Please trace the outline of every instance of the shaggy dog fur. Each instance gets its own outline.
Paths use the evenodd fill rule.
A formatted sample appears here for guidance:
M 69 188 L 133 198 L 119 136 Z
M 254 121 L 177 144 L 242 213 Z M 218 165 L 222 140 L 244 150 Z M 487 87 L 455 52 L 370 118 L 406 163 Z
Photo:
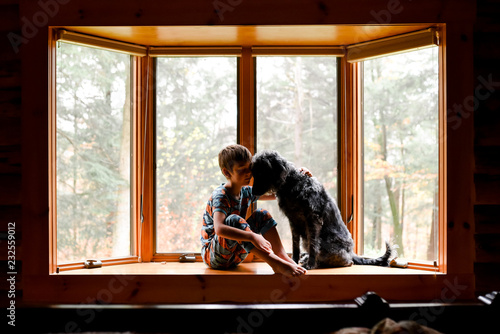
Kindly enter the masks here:
M 349 266 L 353 264 L 387 266 L 392 255 L 391 247 L 386 242 L 386 251 L 384 255 L 375 259 L 360 257 L 353 252 L 353 239 L 342 219 L 339 209 L 335 202 L 316 178 L 304 175 L 275 151 L 262 151 L 252 158 L 251 169 L 254 179 L 252 191 L 254 195 L 260 196 L 270 191 L 276 192 L 279 207 L 289 220 L 291 228 L 293 245 L 293 260 L 308 269 L 323 267 L 334 267 Z M 300 260 L 300 238 L 302 238 L 303 246 L 307 252 Z

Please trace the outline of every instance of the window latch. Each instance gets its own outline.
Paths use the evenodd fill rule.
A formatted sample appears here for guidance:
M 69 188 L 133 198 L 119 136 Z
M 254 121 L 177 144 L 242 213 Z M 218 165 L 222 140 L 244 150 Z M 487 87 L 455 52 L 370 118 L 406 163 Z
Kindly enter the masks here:
M 103 267 L 102 266 L 102 262 L 99 260 L 91 259 L 84 261 L 84 267 L 88 269 L 97 268 Z
M 408 262 L 401 259 L 399 259 L 396 257 L 390 261 L 390 265 L 391 267 L 402 268 L 407 268 L 408 266 Z
M 196 262 L 196 256 L 193 254 L 183 254 L 179 257 L 179 261 L 182 262 Z

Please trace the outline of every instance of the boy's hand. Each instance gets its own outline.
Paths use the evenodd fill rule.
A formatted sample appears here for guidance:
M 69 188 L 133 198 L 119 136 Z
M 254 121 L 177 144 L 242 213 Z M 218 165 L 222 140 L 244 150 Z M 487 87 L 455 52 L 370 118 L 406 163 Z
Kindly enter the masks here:
M 301 173 L 310 177 L 312 177 L 312 173 L 306 168 L 305 167 L 301 167 L 299 170 Z
M 262 235 L 254 233 L 253 236 L 252 241 L 251 241 L 254 246 L 259 249 L 269 254 L 273 253 L 272 252 L 272 247 L 271 243 L 262 236 Z

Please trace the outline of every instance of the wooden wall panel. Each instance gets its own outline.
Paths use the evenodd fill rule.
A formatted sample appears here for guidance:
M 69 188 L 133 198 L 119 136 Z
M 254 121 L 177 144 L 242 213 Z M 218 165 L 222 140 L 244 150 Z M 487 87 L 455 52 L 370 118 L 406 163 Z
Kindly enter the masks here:
M 498 280 L 500 276 L 500 265 L 494 265 L 491 263 L 475 263 L 476 283 L 476 295 L 484 295 L 493 291 L 499 291 Z
M 21 202 L 21 144 L 22 140 L 21 127 L 21 61 L 20 54 L 14 50 L 9 39 L 9 33 L 19 33 L 21 26 L 17 1 L 3 1 L 0 5 L 0 129 L 0 296 L 0 307 L 6 306 L 9 301 L 6 297 L 10 287 L 7 281 L 8 265 L 8 229 L 9 223 L 15 223 L 15 253 L 16 263 L 15 267 L 16 273 L 16 299 L 21 301 L 22 291 L 22 276 L 21 267 L 22 263 Z
M 476 204 L 474 208 L 475 218 L 475 233 L 481 234 L 500 233 L 500 225 L 499 221 L 500 213 L 500 205 L 480 205 Z
M 476 202 L 474 208 L 476 224 L 475 228 L 476 256 L 475 260 L 476 294 L 482 294 L 496 290 L 500 290 L 500 270 L 500 223 L 500 70 L 497 63 L 500 58 L 500 48 L 498 42 L 500 38 L 500 2 L 492 0 L 482 0 L 477 2 L 477 18 L 474 35 L 475 44 L 474 53 L 474 66 L 475 88 L 473 98 L 476 107 L 473 113 L 475 128 L 475 170 L 474 174 Z
M 475 133 L 475 143 L 478 153 L 481 154 L 481 150 L 487 149 L 491 150 L 500 147 L 500 138 L 498 130 L 498 127 L 500 123 L 500 114 L 498 111 L 500 107 L 500 86 L 496 86 L 494 92 L 485 99 L 478 100 L 478 108 L 474 111 Z M 476 49 L 475 58 L 475 69 L 476 87 L 479 87 L 483 85 L 479 80 L 488 80 L 489 75 L 495 82 L 500 82 L 500 73 L 497 71 L 495 76 L 493 75 L 494 71 L 492 71 L 496 65 L 486 60 L 481 60 L 483 57 L 478 54 Z M 481 94 L 487 95 L 484 90 L 480 90 Z M 494 165 L 490 167 L 498 168 L 498 165 Z M 490 66 L 486 65 L 487 63 L 491 64 Z M 481 167 L 480 163 L 477 167 Z
M 448 118 L 446 137 L 447 147 L 446 151 L 447 157 L 446 165 L 447 199 L 447 245 L 448 255 L 446 261 L 449 272 L 473 272 L 474 251 L 473 228 L 474 224 L 473 209 L 474 200 L 473 183 L 473 121 L 471 117 L 464 119 L 456 126 Z M 473 90 L 473 71 L 472 67 L 473 61 L 473 25 L 450 23 L 446 27 L 446 37 L 444 49 L 446 56 L 446 89 L 445 89 L 447 108 L 453 110 L 452 106 L 463 104 Z M 455 56 L 461 52 L 461 57 Z

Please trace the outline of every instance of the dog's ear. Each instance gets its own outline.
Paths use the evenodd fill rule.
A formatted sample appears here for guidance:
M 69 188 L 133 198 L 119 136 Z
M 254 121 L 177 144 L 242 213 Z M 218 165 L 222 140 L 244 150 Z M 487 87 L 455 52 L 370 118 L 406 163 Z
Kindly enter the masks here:
M 291 167 L 287 160 L 282 157 L 278 152 L 273 152 L 273 157 L 271 161 L 272 170 L 277 171 L 277 173 L 278 183 L 281 184 L 285 182 L 285 180 L 289 173 Z

